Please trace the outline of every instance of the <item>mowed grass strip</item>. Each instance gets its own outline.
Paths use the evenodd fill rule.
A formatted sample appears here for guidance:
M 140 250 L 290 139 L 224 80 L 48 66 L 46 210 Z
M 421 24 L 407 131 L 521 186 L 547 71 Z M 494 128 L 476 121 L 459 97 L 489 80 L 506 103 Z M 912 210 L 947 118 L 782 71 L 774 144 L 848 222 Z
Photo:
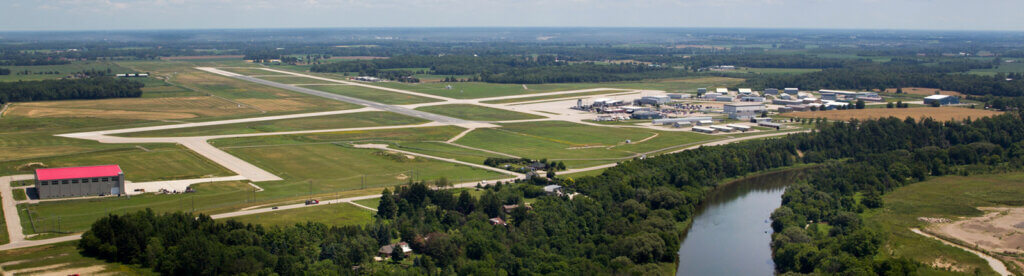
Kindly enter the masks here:
M 504 157 L 506 156 L 461 147 L 440 142 L 404 142 L 396 144 L 395 148 L 398 149 L 445 158 L 449 158 L 471 163 L 482 164 L 489 157 Z
M 19 274 L 41 274 L 64 275 L 84 274 L 111 275 L 155 275 L 155 272 L 147 268 L 143 268 L 137 265 L 126 265 L 118 263 L 112 263 L 82 255 L 77 246 L 79 241 L 70 241 L 60 243 L 10 250 L 0 251 L 0 261 L 3 265 L 2 270 L 8 273 L 15 272 Z
M 374 215 L 373 211 L 366 209 L 347 203 L 337 203 L 335 204 L 324 204 L 316 206 L 250 215 L 231 218 L 230 219 L 245 223 L 258 224 L 266 226 L 291 226 L 297 224 L 302 224 L 308 222 L 317 222 L 332 226 L 362 225 L 370 223 Z
M 438 82 L 432 83 L 411 83 L 389 82 L 383 82 L 372 84 L 378 86 L 394 88 L 459 99 L 466 99 L 483 98 L 537 93 L 602 87 L 603 83 L 569 83 L 547 84 L 529 84 L 525 85 L 519 84 L 503 84 L 476 82 L 469 82 L 447 83 Z M 447 88 L 450 84 L 451 88 Z
M 398 104 L 396 105 L 436 102 L 440 100 L 402 93 L 350 85 L 312 85 L 303 87 L 341 95 L 353 97 L 385 104 Z
M 444 83 L 439 82 L 427 83 L 411 83 L 385 82 L 372 84 L 380 86 L 408 90 L 459 99 L 469 99 L 528 94 L 596 88 L 645 89 L 663 90 L 669 92 L 694 91 L 700 87 L 722 87 L 735 85 L 741 83 L 744 79 L 720 77 L 688 77 L 686 78 L 656 79 L 628 82 L 575 83 L 526 84 L 505 84 L 474 82 Z
M 540 116 L 512 111 L 505 110 L 469 104 L 450 104 L 448 105 L 442 105 L 428 106 L 416 108 L 418 110 L 462 119 L 484 121 L 524 120 L 529 119 L 538 119 L 545 118 Z
M 290 76 L 290 75 L 282 73 L 272 71 L 264 70 L 258 67 L 247 68 L 243 67 L 227 67 L 223 68 L 219 68 L 217 69 L 244 75 L 271 75 Z
M 985 261 L 975 255 L 953 247 L 944 245 L 938 241 L 911 232 L 909 228 L 925 228 L 928 224 L 917 219 L 921 217 L 958 219 L 962 217 L 980 216 L 985 214 L 976 207 L 1015 206 L 1024 205 L 1024 178 L 1024 173 L 1008 173 L 1006 174 L 938 177 L 899 188 L 883 196 L 884 208 L 869 211 L 863 215 L 867 224 L 881 227 L 887 235 L 885 250 L 897 256 L 910 258 L 926 264 L 940 263 L 951 263 L 967 272 L 972 272 L 978 267 L 983 273 L 994 274 Z
M 549 95 L 544 96 L 528 97 L 505 99 L 481 101 L 482 103 L 491 104 L 501 104 L 514 103 L 538 101 L 549 100 L 567 99 L 598 95 L 609 95 L 630 93 L 629 90 L 623 89 L 619 90 L 608 90 L 585 92 L 565 94 Z
M 277 132 L 327 129 L 385 126 L 394 125 L 405 125 L 426 123 L 426 120 L 390 112 L 376 111 L 301 118 L 267 121 L 233 124 L 162 130 L 123 134 L 119 136 L 134 137 L 179 137 L 236 134 Z
M 956 107 L 920 107 L 916 108 L 885 108 L 836 110 L 820 111 L 806 111 L 783 114 L 788 117 L 807 118 L 825 118 L 831 120 L 849 121 L 854 119 L 863 121 L 864 120 L 893 117 L 901 119 L 908 118 L 918 119 L 929 118 L 939 121 L 957 121 L 969 118 L 975 119 L 985 117 L 995 116 L 1003 113 L 997 111 Z
M 329 84 L 346 85 L 340 83 L 323 80 L 299 76 L 287 75 L 277 76 L 261 76 L 257 78 L 285 84 Z
M 162 180 L 187 179 L 214 176 L 229 176 L 234 174 L 226 169 L 179 145 L 165 144 L 140 144 L 139 147 L 119 148 L 57 156 L 29 158 L 25 159 L 0 162 L 0 174 L 6 175 L 19 174 L 31 174 L 37 167 L 63 167 L 114 164 L 119 165 L 124 172 L 127 180 L 135 182 Z
M 308 189 L 315 193 L 372 187 L 390 186 L 418 180 L 435 180 L 443 177 L 455 181 L 465 182 L 499 178 L 504 176 L 496 172 L 431 159 L 375 149 L 362 149 L 336 144 L 321 144 L 275 145 L 252 147 L 225 148 L 228 152 L 287 180 L 298 181 L 313 181 L 307 188 L 304 184 L 296 187 L 304 192 Z
M 346 131 L 319 133 L 284 135 L 222 139 L 211 140 L 211 144 L 221 148 L 269 146 L 295 144 L 340 143 L 393 143 L 427 141 L 445 141 L 465 130 L 464 128 L 453 126 L 439 126 L 435 127 L 416 127 L 389 129 L 361 131 Z

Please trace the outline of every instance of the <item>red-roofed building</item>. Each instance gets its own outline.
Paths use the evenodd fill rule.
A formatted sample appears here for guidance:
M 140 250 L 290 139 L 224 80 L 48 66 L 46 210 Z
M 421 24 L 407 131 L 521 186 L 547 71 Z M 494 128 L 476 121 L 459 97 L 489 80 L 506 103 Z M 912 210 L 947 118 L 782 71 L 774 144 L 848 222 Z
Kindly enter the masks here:
M 100 166 L 92 166 L 36 169 L 36 189 L 41 199 L 69 197 L 115 195 L 125 194 L 124 174 L 118 165 L 104 165 Z

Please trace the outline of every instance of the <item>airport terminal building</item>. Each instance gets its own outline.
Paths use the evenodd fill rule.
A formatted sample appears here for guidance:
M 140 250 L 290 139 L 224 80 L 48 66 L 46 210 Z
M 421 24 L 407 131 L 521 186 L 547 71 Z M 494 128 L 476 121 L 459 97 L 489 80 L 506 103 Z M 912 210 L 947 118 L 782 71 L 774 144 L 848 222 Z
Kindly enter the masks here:
M 99 166 L 36 169 L 35 173 L 36 177 L 35 186 L 40 199 L 89 196 L 120 195 L 125 193 L 124 174 L 118 165 L 105 165 Z

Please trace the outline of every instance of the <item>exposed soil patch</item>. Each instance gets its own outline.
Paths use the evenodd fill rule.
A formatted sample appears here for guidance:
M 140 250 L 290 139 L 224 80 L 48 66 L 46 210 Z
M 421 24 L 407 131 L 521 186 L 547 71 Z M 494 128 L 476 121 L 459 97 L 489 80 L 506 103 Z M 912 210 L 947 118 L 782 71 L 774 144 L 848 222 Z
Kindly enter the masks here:
M 938 225 L 932 228 L 943 235 L 955 238 L 972 245 L 976 245 L 988 251 L 1003 253 L 1024 253 L 1024 230 L 1020 227 L 1024 222 L 1024 207 L 999 207 L 997 208 L 978 208 L 987 212 L 984 216 L 968 218 L 950 223 Z

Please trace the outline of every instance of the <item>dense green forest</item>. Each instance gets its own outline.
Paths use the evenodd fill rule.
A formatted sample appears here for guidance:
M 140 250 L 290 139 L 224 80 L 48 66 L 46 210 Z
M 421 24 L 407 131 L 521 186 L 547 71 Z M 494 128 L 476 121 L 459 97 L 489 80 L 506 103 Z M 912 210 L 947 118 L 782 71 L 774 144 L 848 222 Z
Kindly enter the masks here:
M 1024 154 L 1024 122 L 1017 113 L 962 123 L 890 119 L 848 123 L 822 123 L 818 131 L 774 139 L 710 147 L 622 163 L 598 176 L 553 180 L 582 195 L 572 198 L 542 195 L 543 180 L 488 188 L 479 198 L 449 190 L 433 190 L 423 183 L 414 183 L 383 194 L 377 220 L 366 226 L 332 227 L 314 223 L 281 228 L 267 228 L 230 222 L 212 222 L 208 217 L 183 214 L 156 215 L 146 212 L 110 216 L 99 221 L 83 236 L 80 246 L 87 253 L 107 260 L 147 265 L 165 274 L 304 273 L 345 273 L 358 264 L 364 273 L 403 272 L 414 273 L 604 274 L 608 273 L 655 274 L 674 262 L 685 228 L 703 198 L 724 179 L 802 163 L 827 163 L 827 168 L 813 174 L 809 183 L 797 185 L 785 194 L 784 207 L 775 212 L 774 248 L 779 272 L 861 273 L 878 274 L 907 272 L 918 265 L 908 260 L 876 257 L 882 241 L 878 233 L 864 227 L 856 213 L 879 205 L 878 195 L 906 183 L 933 175 L 1018 167 Z M 369 261 L 379 246 L 401 240 L 409 243 L 418 254 L 411 269 Z M 801 228 L 809 220 L 827 223 L 835 228 L 825 236 Z M 537 197 L 531 208 L 517 207 L 507 211 L 501 207 Z M 509 226 L 487 224 L 490 217 L 503 217 Z M 858 193 L 867 195 L 858 203 L 852 196 Z
M 0 82 L 0 103 L 58 100 L 77 99 L 96 99 L 126 97 L 141 97 L 144 83 L 123 79 L 117 79 L 110 77 L 100 76 L 75 79 L 6 82 Z M 93 71 L 99 73 L 103 72 Z

